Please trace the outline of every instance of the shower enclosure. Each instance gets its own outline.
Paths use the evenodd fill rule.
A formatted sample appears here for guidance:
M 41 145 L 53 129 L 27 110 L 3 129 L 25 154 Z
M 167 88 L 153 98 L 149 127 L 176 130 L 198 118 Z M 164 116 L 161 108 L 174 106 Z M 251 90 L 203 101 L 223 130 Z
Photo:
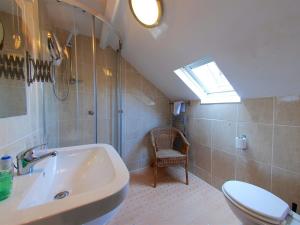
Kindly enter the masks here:
M 119 50 L 109 46 L 118 46 L 118 44 L 110 42 L 103 50 L 103 34 L 109 27 L 87 12 L 83 10 L 60 1 L 46 0 L 39 0 L 40 43 L 40 57 L 45 60 L 49 60 L 53 61 L 52 70 L 53 83 L 45 83 L 43 87 L 44 111 L 44 138 L 49 147 L 61 147 L 97 143 L 105 143 L 113 145 L 116 149 L 121 150 L 120 138 L 121 130 L 121 123 L 119 111 L 121 100 L 118 98 L 120 90 L 120 69 Z M 117 36 L 114 32 L 109 32 L 110 40 L 119 41 Z M 54 45 L 59 50 L 55 52 Z

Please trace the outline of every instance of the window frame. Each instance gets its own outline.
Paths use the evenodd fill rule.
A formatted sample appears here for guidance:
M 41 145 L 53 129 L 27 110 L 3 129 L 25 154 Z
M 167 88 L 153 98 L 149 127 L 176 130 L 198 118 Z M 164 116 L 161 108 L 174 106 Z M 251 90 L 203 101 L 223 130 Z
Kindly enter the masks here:
M 240 97 L 231 84 L 216 62 L 216 61 L 211 58 L 207 57 L 182 67 L 181 68 L 174 71 L 181 80 L 189 87 L 191 91 L 198 96 L 201 101 L 201 104 L 212 104 L 233 103 L 237 103 L 241 102 L 241 98 Z M 227 81 L 230 85 L 232 89 L 232 90 L 228 91 L 210 92 L 208 90 L 197 76 L 192 70 L 195 68 L 211 63 L 212 62 L 214 62 Z M 222 102 L 221 98 L 225 99 Z M 188 80 L 191 82 L 186 82 Z M 192 85 L 194 87 L 191 87 L 191 83 Z M 185 78 L 183 77 L 181 76 L 185 76 Z M 230 98 L 230 94 L 232 95 Z M 221 95 L 224 94 L 224 96 Z M 181 73 L 180 75 L 178 74 Z M 194 90 L 197 89 L 199 90 Z

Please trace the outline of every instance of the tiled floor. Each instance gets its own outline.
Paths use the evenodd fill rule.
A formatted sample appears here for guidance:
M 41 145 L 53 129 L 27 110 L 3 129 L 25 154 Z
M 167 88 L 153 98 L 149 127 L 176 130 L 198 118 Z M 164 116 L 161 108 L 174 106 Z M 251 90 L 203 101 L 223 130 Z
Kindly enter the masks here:
M 190 186 L 184 185 L 184 171 L 180 168 L 172 168 L 167 170 L 163 169 L 159 172 L 159 180 L 157 188 L 152 187 L 153 178 L 152 175 L 152 170 L 147 169 L 142 171 L 136 172 L 131 174 L 131 178 L 129 194 L 120 211 L 116 216 L 108 225 L 209 225 L 237 225 L 241 224 L 232 213 L 226 203 L 222 193 L 192 174 L 190 174 Z

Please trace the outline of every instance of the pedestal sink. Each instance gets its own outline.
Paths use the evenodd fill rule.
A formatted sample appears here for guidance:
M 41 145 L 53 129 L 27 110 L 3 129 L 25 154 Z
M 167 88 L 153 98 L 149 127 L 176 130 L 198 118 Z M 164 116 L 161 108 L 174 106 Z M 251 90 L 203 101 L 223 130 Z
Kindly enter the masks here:
M 104 144 L 89 145 L 52 149 L 50 150 L 59 152 L 56 157 L 50 158 L 35 165 L 33 173 L 27 175 L 15 177 L 12 195 L 9 199 L 0 202 L 0 224 L 11 225 L 25 224 L 40 225 L 75 225 L 79 224 L 94 225 L 98 225 L 105 224 L 114 215 L 126 196 L 128 189 L 129 177 L 129 173 L 121 158 L 112 146 Z

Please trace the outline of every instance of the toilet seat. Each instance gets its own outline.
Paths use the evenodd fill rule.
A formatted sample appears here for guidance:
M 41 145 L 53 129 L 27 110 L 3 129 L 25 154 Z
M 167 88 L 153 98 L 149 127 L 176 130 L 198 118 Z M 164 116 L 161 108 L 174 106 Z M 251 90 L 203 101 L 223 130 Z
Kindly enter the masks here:
M 254 185 L 239 181 L 227 181 L 222 187 L 223 192 L 228 199 L 237 207 L 249 215 L 262 221 L 272 224 L 279 224 L 284 221 L 288 214 L 290 210 L 288 204 L 276 196 L 269 192 L 261 188 Z

